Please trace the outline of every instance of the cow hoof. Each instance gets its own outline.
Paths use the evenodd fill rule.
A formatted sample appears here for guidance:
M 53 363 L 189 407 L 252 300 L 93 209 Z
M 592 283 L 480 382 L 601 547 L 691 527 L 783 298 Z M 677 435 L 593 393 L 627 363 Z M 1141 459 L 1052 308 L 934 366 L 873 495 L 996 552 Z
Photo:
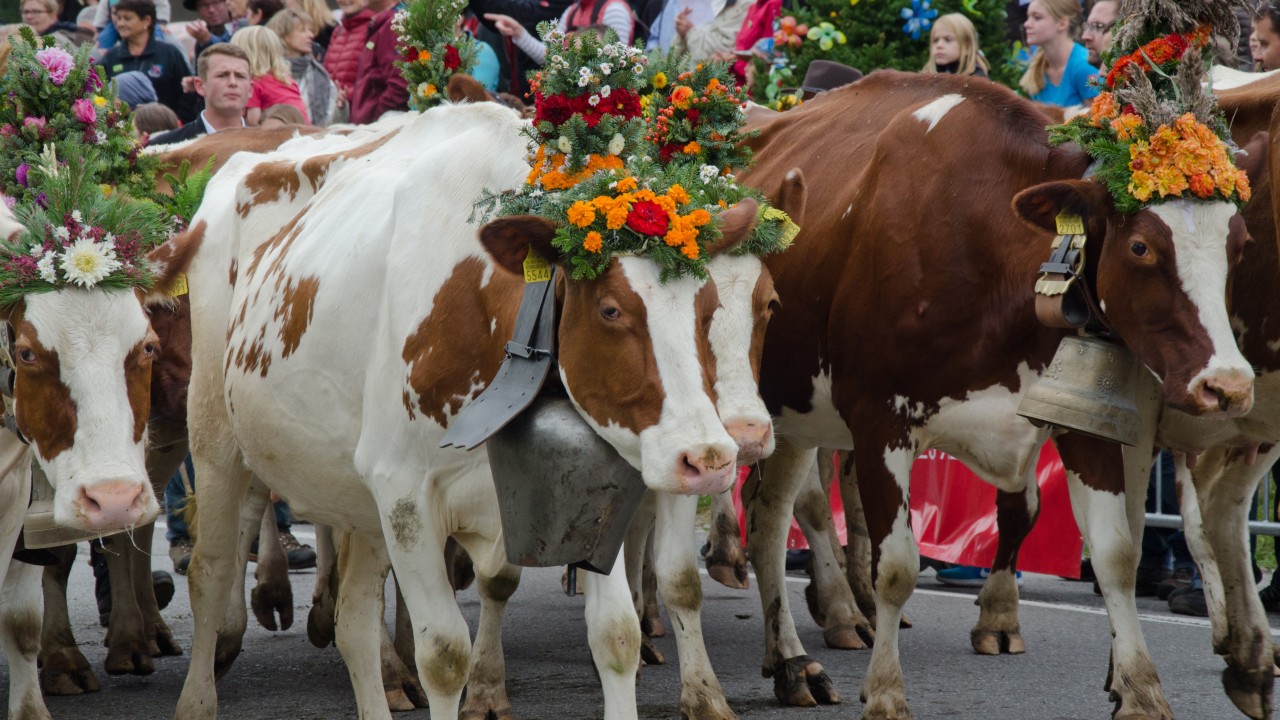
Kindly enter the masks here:
M 123 675 L 127 674 L 140 675 L 149 675 L 155 672 L 149 651 L 142 651 L 136 648 L 126 648 L 120 649 L 110 648 L 104 664 L 104 668 L 108 675 Z
M 1229 666 L 1223 673 L 1222 680 L 1225 692 L 1236 707 L 1246 716 L 1258 720 L 1271 717 L 1274 673 L 1271 667 L 1256 671 L 1242 670 L 1235 666 Z
M 459 720 L 512 720 L 513 717 L 510 708 L 482 711 L 464 710 L 460 712 Z
M 732 589 L 746 590 L 750 588 L 750 583 L 745 558 L 740 562 L 735 562 L 724 560 L 714 560 L 711 555 L 706 560 L 706 566 L 709 576 L 719 583 Z
M 725 698 L 721 695 L 711 697 L 703 696 L 687 698 L 682 698 L 681 707 L 681 714 L 682 720 L 738 720 L 738 716 L 730 709 Z
M 841 698 L 832 681 L 822 668 L 821 664 L 806 655 L 782 660 L 772 670 L 775 694 L 779 701 L 788 706 L 811 707 L 820 704 L 837 704 L 841 702 Z
M 251 607 L 255 617 L 261 626 L 271 631 L 288 630 L 293 624 L 293 607 L 291 586 L 287 583 L 282 585 L 258 583 L 251 592 Z M 279 620 L 278 625 L 275 617 L 278 612 Z
M 183 654 L 183 650 L 174 637 L 171 631 L 165 623 L 161 622 L 155 625 L 153 637 L 151 643 L 154 657 L 180 656 Z
M 971 643 L 976 653 L 984 655 L 1017 654 L 1025 654 L 1025 643 L 1020 634 L 1016 632 L 983 631 L 975 630 L 971 632 Z
M 861 716 L 861 720 L 912 720 L 912 714 L 903 697 L 899 696 L 882 702 L 869 703 Z
M 641 640 L 640 653 L 642 662 L 647 665 L 665 665 L 665 657 L 648 636 L 642 635 Z
M 309 642 L 318 648 L 325 648 L 335 643 L 335 624 L 332 604 L 324 601 L 320 601 L 312 606 L 308 614 L 307 625 L 307 635 Z
M 854 650 L 865 649 L 872 646 L 873 642 L 870 628 L 854 624 L 841 624 L 824 629 L 824 639 L 828 648 Z
M 228 647 L 222 647 L 221 641 L 215 652 L 215 679 L 220 679 L 228 672 L 240 653 L 241 647 L 239 640 L 232 643 L 228 643 Z
M 469 689 L 459 714 L 459 720 L 512 720 L 512 712 L 503 692 L 501 698 L 493 697 L 493 691 L 483 691 L 473 696 Z
M 652 617 L 646 617 L 641 619 L 641 627 L 642 633 L 648 637 L 665 637 L 666 633 L 665 625 L 659 616 L 655 615 Z
M 900 629 L 908 629 L 913 627 L 913 622 L 907 614 L 903 613 L 900 619 L 899 625 Z M 874 618 L 870 620 L 874 628 Z
M 385 690 L 385 694 L 389 710 L 393 713 L 408 712 L 416 709 L 412 702 L 411 702 L 403 691 L 398 688 L 395 689 Z
M 42 658 L 39 679 L 42 692 L 47 696 L 67 696 L 98 692 L 101 688 L 100 683 L 88 662 L 77 649 L 55 651 Z

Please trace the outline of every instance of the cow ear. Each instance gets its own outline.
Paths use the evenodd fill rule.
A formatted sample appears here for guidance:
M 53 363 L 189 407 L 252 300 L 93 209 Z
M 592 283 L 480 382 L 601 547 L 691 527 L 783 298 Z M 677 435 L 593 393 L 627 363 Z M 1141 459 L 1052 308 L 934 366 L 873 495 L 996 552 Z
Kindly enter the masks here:
M 485 102 L 491 99 L 484 86 L 472 76 L 462 73 L 455 73 L 449 79 L 446 89 L 446 94 L 451 102 Z
M 745 197 L 738 204 L 719 213 L 721 232 L 721 236 L 714 244 L 707 248 L 708 256 L 730 251 L 749 237 L 754 228 L 758 212 L 758 205 L 753 198 Z
M 1240 153 L 1235 156 L 1236 165 L 1245 171 L 1252 186 L 1257 188 L 1268 165 L 1269 133 L 1265 131 L 1260 131 L 1253 136 Z
M 1065 212 L 1082 216 L 1088 226 L 1108 215 L 1112 207 L 1111 198 L 1101 183 L 1088 180 L 1071 180 L 1045 183 L 1031 187 L 1017 194 L 1013 200 L 1013 210 L 1026 224 L 1057 234 L 1056 220 L 1059 214 Z
M 531 247 L 550 262 L 559 262 L 560 254 L 550 243 L 557 230 L 557 225 L 541 217 L 524 215 L 500 218 L 484 225 L 480 230 L 480 241 L 497 264 L 510 272 L 517 274 L 523 274 L 523 263 Z
M 170 303 L 175 292 L 186 282 L 184 274 L 203 242 L 207 225 L 204 220 L 200 220 L 195 225 L 148 253 L 148 257 L 155 280 L 154 284 L 143 300 L 145 305 Z

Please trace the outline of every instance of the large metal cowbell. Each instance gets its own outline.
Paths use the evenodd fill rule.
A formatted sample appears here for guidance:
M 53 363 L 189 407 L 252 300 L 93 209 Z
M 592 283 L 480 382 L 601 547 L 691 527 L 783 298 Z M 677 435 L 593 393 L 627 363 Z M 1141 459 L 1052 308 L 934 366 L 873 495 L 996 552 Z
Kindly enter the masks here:
M 554 266 L 536 282 L 527 282 L 511 340 L 506 346 L 506 356 L 492 384 L 455 417 L 440 446 L 471 449 L 485 442 L 496 489 L 508 561 L 521 566 L 540 567 L 568 565 L 608 575 L 617 559 L 628 528 L 646 490 L 641 475 L 590 427 L 564 395 L 544 385 L 554 361 L 555 319 Z

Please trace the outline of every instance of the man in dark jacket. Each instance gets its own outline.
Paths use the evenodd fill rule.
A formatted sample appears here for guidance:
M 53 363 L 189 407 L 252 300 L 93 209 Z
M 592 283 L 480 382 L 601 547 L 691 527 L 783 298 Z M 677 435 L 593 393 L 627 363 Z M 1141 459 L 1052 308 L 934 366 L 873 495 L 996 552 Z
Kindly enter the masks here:
M 368 7 L 376 13 L 367 28 L 366 43 L 359 57 L 349 117 L 351 124 L 362 124 L 374 122 L 386 112 L 408 109 L 408 94 L 407 83 L 395 63 L 401 57 L 397 47 L 397 35 L 391 26 L 395 14 L 402 7 L 393 0 L 369 0 Z
M 148 141 L 151 146 L 173 144 L 225 129 L 244 127 L 243 115 L 251 90 L 251 80 L 248 57 L 242 49 L 229 43 L 218 43 L 207 48 L 197 61 L 198 73 L 195 84 L 197 93 L 205 99 L 205 109 L 198 117 L 179 128 L 155 135 Z
M 485 14 L 509 16 L 521 24 L 528 33 L 537 36 L 537 25 L 544 21 L 555 23 L 574 0 L 470 0 L 468 6 L 489 32 L 481 35 L 495 38 L 501 42 L 503 37 L 497 30 L 492 21 L 485 19 Z M 501 45 L 494 45 L 499 52 L 503 75 L 499 87 L 518 96 L 523 96 L 528 90 L 526 75 L 529 70 L 536 70 L 539 66 L 524 53 L 516 49 L 508 40 Z
M 108 50 L 100 63 L 109 78 L 127 71 L 139 71 L 148 76 L 154 87 L 159 102 L 171 108 L 184 124 L 196 118 L 198 113 L 198 97 L 183 91 L 182 79 L 190 74 L 190 66 L 182 50 L 175 45 L 155 39 L 156 8 L 152 0 L 120 0 L 113 9 L 113 23 L 121 39 Z

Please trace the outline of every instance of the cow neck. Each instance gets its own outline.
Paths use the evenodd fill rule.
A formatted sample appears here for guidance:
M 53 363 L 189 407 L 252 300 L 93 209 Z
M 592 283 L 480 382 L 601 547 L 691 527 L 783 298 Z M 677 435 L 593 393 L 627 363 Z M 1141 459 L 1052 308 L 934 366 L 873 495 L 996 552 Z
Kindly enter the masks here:
M 1280 237 L 1276 222 L 1270 175 L 1264 170 L 1254 190 L 1254 201 L 1243 210 L 1253 242 L 1246 244 L 1242 258 L 1229 277 L 1228 299 L 1230 312 L 1242 352 L 1255 369 L 1262 371 L 1280 371 L 1280 294 L 1275 291 L 1280 285 Z

